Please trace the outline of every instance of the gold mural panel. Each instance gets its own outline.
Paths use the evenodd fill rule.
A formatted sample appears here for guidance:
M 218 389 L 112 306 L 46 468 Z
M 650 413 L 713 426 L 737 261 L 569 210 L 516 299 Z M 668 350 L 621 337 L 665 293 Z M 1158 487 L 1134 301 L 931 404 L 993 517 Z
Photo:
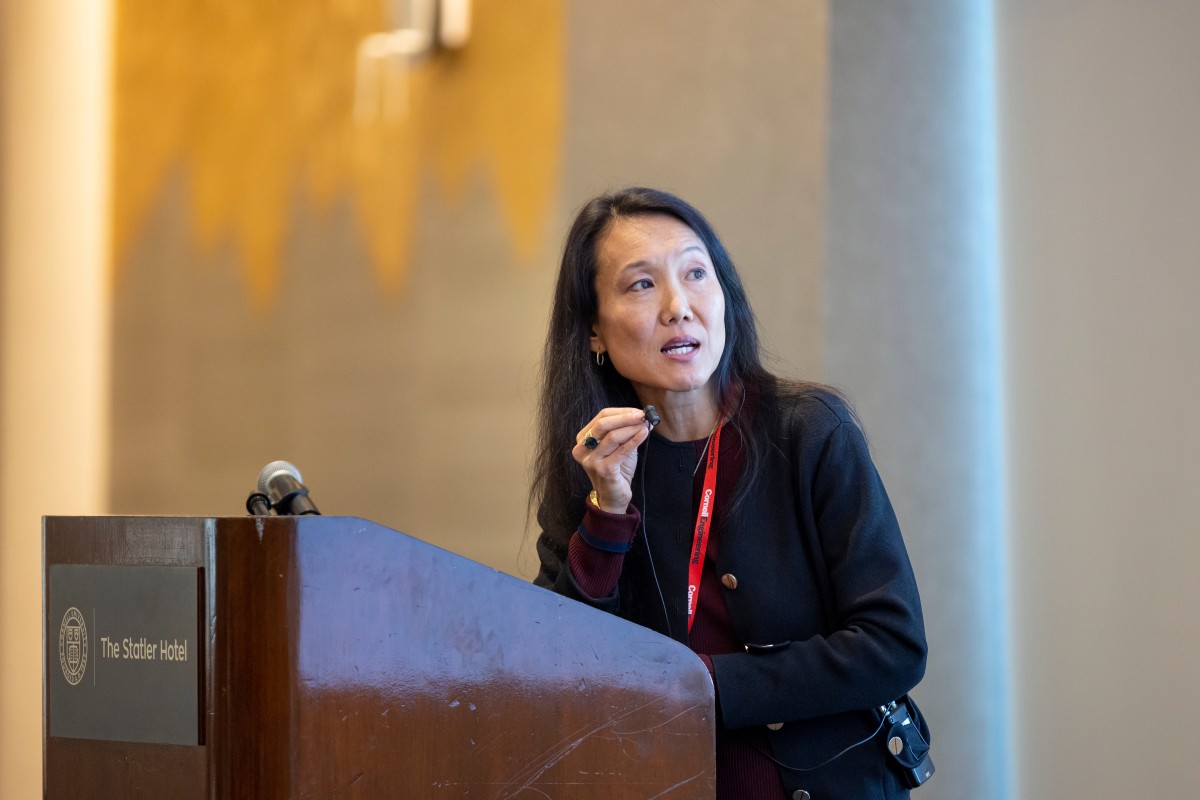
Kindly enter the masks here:
M 519 3 L 478 0 L 472 4 L 471 37 L 462 50 L 436 52 L 392 73 L 404 75 L 407 112 L 355 123 L 356 52 L 363 38 L 388 28 L 382 0 L 172 0 L 117 0 L 115 29 L 113 194 L 114 264 L 118 265 L 175 169 L 186 178 L 193 235 L 201 248 L 231 243 L 240 255 L 249 297 L 257 307 L 270 303 L 281 276 L 281 257 L 292 205 L 299 196 L 325 210 L 340 196 L 352 199 L 380 287 L 395 292 L 403 285 L 422 182 L 431 180 L 443 202 L 454 203 L 475 170 L 484 170 L 519 259 L 533 255 L 556 188 L 563 127 L 564 17 L 561 0 L 523 0 Z

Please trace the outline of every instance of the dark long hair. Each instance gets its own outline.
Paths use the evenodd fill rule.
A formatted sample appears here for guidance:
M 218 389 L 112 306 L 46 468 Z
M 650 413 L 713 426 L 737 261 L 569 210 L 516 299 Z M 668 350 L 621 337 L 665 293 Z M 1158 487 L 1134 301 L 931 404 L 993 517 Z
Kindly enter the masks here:
M 706 245 L 725 299 L 725 346 L 714 375 L 716 396 L 722 416 L 728 416 L 745 447 L 745 469 L 730 510 L 735 509 L 762 464 L 765 432 L 757 435 L 744 414 L 735 414 L 747 391 L 762 392 L 774 387 L 777 380 L 762 366 L 756 322 L 740 278 L 727 251 L 711 225 L 698 210 L 672 193 L 634 186 L 594 198 L 580 209 L 567 235 L 558 275 L 541 370 L 538 435 L 530 495 L 530 508 L 537 510 L 539 524 L 553 536 L 568 536 L 582 518 L 584 497 L 591 487 L 585 472 L 570 455 L 578 432 L 601 408 L 616 406 L 635 407 L 641 405 L 629 381 L 614 369 L 610 360 L 598 366 L 589 345 L 598 309 L 596 287 L 598 241 L 614 220 L 651 214 L 666 214 L 686 224 Z

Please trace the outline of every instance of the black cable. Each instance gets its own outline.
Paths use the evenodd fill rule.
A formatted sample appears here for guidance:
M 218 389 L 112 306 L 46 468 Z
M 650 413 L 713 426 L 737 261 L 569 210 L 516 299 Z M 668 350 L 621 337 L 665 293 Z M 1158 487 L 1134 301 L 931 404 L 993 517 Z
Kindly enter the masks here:
M 664 615 L 668 636 L 674 639 L 671 626 L 669 614 L 659 580 L 657 576 L 650 543 L 650 539 L 646 523 L 648 518 L 648 500 L 645 490 L 645 476 L 648 466 L 648 457 L 650 437 L 648 435 L 645 445 L 645 450 L 641 458 L 640 486 L 642 494 L 642 519 L 641 524 L 649 563 Z
M 817 765 L 809 767 L 798 767 L 787 764 L 779 760 L 769 753 L 761 749 L 755 744 L 742 736 L 742 740 L 750 747 L 782 768 L 798 772 L 814 771 L 828 765 L 850 751 L 867 743 L 876 737 L 883 728 L 887 720 L 887 715 L 883 714 L 877 727 L 868 737 L 848 746 L 841 751 Z

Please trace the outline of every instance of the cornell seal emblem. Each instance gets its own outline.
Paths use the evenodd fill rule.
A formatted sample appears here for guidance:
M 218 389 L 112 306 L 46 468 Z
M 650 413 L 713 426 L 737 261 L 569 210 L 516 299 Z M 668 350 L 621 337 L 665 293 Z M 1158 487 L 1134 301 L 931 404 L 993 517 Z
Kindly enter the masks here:
M 61 667 L 65 678 L 69 684 L 76 685 L 81 681 L 86 671 L 88 652 L 88 638 L 84 618 L 77 608 L 71 606 L 64 615 L 59 632 L 59 651 Z

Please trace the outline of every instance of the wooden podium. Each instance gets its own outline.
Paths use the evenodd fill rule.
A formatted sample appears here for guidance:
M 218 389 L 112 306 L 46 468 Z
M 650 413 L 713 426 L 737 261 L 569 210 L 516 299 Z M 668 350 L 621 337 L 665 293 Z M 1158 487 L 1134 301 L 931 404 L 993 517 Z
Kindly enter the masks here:
M 715 784 L 713 685 L 700 659 L 674 641 L 387 528 L 357 518 L 308 516 L 253 518 L 47 517 L 44 521 L 44 796 L 50 800 L 89 798 L 393 798 L 574 799 L 713 798 Z

